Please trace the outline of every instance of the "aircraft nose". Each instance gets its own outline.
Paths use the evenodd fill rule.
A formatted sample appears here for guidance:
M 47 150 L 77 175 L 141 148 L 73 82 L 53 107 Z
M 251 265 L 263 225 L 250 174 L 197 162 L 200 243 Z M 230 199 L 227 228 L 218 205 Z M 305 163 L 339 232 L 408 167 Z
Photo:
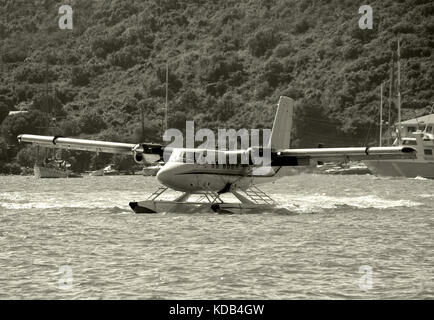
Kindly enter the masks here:
M 176 164 L 166 164 L 164 167 L 159 170 L 156 177 L 159 182 L 165 186 L 175 190 L 181 191 L 183 191 L 178 189 L 180 188 L 182 189 L 185 182 L 183 179 L 176 178 L 177 174 L 178 173 L 179 173 L 181 168 Z
M 157 173 L 156 177 L 159 182 L 163 184 L 166 184 L 168 180 L 168 171 L 167 169 L 163 167 Z

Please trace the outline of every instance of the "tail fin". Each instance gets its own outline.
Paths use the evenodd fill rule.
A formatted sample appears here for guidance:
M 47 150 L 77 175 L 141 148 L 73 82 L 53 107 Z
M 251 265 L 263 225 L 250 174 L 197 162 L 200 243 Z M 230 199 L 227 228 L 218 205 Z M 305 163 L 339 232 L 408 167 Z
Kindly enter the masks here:
M 288 149 L 290 146 L 290 138 L 292 126 L 292 122 L 294 105 L 294 100 L 290 98 L 285 96 L 281 96 L 279 100 L 277 110 L 273 124 L 269 146 L 272 149 Z

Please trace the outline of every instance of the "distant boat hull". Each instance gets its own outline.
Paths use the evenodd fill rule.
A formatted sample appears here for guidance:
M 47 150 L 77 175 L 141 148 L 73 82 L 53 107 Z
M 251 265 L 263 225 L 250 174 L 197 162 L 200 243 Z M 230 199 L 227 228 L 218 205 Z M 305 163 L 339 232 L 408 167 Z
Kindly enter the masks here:
M 88 175 L 93 176 L 104 176 L 104 172 L 101 168 L 100 170 L 96 170 L 89 173 L 91 174 Z
M 65 178 L 68 176 L 66 171 L 57 169 L 56 168 L 42 167 L 44 166 L 35 165 L 34 168 L 34 176 L 37 178 Z
M 365 163 L 372 173 L 379 176 L 409 177 L 410 178 L 421 177 L 425 178 L 434 179 L 434 162 L 424 162 L 413 160 L 414 161 L 408 160 L 383 160 L 381 161 L 365 161 Z
M 322 165 L 322 166 L 317 168 L 318 172 L 323 174 L 338 175 L 362 175 L 371 174 L 371 172 L 367 166 L 365 164 L 361 163 L 356 163 L 358 164 L 353 164 L 346 166 L 348 167 L 343 167 L 335 164 L 331 166 L 327 164 Z
M 111 170 L 113 171 L 104 171 L 103 174 L 105 176 L 111 176 L 120 175 L 119 171 Z
M 80 178 L 83 177 L 79 174 L 73 172 L 60 169 L 53 168 L 36 165 L 34 167 L 34 176 L 39 179 L 40 178 Z
M 142 171 L 142 175 L 145 176 L 156 176 L 160 168 L 161 167 L 155 168 L 147 168 L 145 167 Z
M 83 176 L 82 175 L 71 171 L 67 171 L 67 178 L 83 178 Z

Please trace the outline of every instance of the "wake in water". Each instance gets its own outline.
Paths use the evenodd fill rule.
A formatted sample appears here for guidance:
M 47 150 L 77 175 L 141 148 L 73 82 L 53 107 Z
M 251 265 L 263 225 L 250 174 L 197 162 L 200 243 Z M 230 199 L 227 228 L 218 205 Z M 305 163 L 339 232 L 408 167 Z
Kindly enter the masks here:
M 350 197 L 340 197 L 328 196 L 324 194 L 314 194 L 312 195 L 292 195 L 288 196 L 276 195 L 273 196 L 276 201 L 292 211 L 299 213 L 320 213 L 332 209 L 337 209 L 341 207 L 360 209 L 367 209 L 371 208 L 376 209 L 386 209 L 400 207 L 414 207 L 422 205 L 421 203 L 408 200 L 398 200 L 384 199 L 373 195 Z
M 412 179 L 417 180 L 425 180 L 429 181 L 430 179 L 422 177 L 423 176 L 418 176 Z
M 131 212 L 128 203 L 131 198 L 131 194 L 124 194 L 120 197 L 101 197 L 101 193 L 95 194 L 87 194 L 85 199 L 71 199 L 70 197 L 48 196 L 44 193 L 37 193 L 25 196 L 17 192 L 0 193 L 0 208 L 11 210 L 50 209 L 104 209 L 104 212 L 113 213 L 118 213 Z M 292 214 L 315 213 L 320 213 L 332 209 L 336 209 L 344 207 L 359 209 L 366 209 L 370 208 L 379 209 L 384 209 L 400 207 L 413 207 L 422 205 L 421 203 L 409 200 L 396 200 L 386 199 L 373 195 L 357 196 L 351 197 L 345 196 L 339 197 L 322 194 L 302 195 L 286 195 L 278 194 L 276 195 L 270 194 L 278 204 L 277 208 L 287 208 Z M 26 200 L 27 196 L 32 200 Z M 272 210 L 272 212 L 278 212 L 278 210 Z
M 127 200 L 123 201 L 123 197 L 115 197 L 98 193 L 86 193 L 81 199 L 80 195 L 76 196 L 72 194 L 35 193 L 9 192 L 0 193 L 0 208 L 11 210 L 47 209 L 61 210 L 64 209 L 104 209 L 111 210 L 108 212 L 124 212 L 129 209 Z
M 419 195 L 418 196 L 418 197 L 423 198 L 430 198 L 434 199 L 434 194 L 421 194 Z

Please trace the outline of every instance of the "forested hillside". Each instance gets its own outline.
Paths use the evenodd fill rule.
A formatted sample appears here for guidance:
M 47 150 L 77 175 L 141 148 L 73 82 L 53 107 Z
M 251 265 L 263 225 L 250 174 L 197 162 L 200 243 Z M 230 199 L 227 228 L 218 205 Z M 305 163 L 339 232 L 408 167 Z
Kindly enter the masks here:
M 204 0 L 94 1 L 84 0 L 59 1 L 49 0 L 0 0 L 0 56 L 1 68 L 0 91 L 0 119 L 2 123 L 0 143 L 0 162 L 12 162 L 22 146 L 16 146 L 16 134 L 21 133 L 48 133 L 135 142 L 142 140 L 157 141 L 160 137 L 165 94 L 165 65 L 169 65 L 169 127 L 185 128 L 185 120 L 194 120 L 196 128 L 255 128 L 270 127 L 279 95 L 287 95 L 297 100 L 293 146 L 315 146 L 320 142 L 329 145 L 359 145 L 369 142 L 374 143 L 378 133 L 380 84 L 389 79 L 397 39 L 401 38 L 402 105 L 404 119 L 427 113 L 434 100 L 434 66 L 433 62 L 434 32 L 434 4 L 431 0 L 371 1 L 337 0 L 228 0 L 224 1 Z M 58 28 L 58 9 L 64 3 L 73 7 L 73 31 Z M 373 7 L 374 30 L 360 30 L 358 23 L 360 16 L 358 9 L 364 3 Z M 30 113 L 6 117 L 8 110 L 30 110 Z M 143 131 L 140 122 L 140 109 L 144 109 L 145 127 Z M 392 107 L 394 122 L 397 108 Z M 387 119 L 387 98 L 384 112 Z M 44 94 L 48 85 L 49 98 Z M 389 85 L 383 94 L 388 95 Z

